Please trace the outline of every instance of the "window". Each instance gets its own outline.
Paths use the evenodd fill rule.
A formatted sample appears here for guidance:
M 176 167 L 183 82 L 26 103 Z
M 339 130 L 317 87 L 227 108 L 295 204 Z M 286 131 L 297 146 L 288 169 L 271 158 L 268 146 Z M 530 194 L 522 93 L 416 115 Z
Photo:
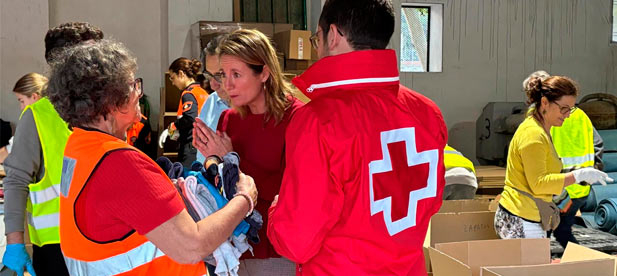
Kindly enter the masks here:
M 443 6 L 440 4 L 403 4 L 401 11 L 401 25 L 400 66 L 401 72 L 441 72 L 442 38 L 442 22 Z
M 612 42 L 617 42 L 617 0 L 613 0 L 612 9 Z

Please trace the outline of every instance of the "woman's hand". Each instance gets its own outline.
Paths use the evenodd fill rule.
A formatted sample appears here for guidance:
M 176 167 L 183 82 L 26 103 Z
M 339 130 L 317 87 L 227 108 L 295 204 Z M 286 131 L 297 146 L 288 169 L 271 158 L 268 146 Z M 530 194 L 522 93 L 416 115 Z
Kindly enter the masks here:
M 193 145 L 205 156 L 218 155 L 216 156 L 223 157 L 227 152 L 233 151 L 233 148 L 230 137 L 226 133 L 217 131 L 217 134 L 213 131 L 202 121 L 197 117 L 196 120 L 193 125 L 194 125 L 193 134 Z

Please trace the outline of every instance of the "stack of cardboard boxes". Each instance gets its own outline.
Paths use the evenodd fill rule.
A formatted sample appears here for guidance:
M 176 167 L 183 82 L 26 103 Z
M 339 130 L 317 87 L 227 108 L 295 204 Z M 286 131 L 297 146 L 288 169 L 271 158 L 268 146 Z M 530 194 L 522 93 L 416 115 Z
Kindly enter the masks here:
M 571 276 L 578 275 L 582 276 L 597 275 L 616 276 L 616 258 L 598 251 L 574 244 L 569 244 L 562 258 L 559 263 L 551 263 L 550 239 L 522 239 L 500 240 L 494 230 L 493 223 L 495 212 L 498 206 L 496 201 L 485 199 L 470 200 L 444 201 L 440 211 L 432 217 L 424 244 L 425 248 L 424 252 L 428 275 L 441 276 L 459 275 L 476 276 L 517 276 L 524 275 L 529 276 L 550 275 Z

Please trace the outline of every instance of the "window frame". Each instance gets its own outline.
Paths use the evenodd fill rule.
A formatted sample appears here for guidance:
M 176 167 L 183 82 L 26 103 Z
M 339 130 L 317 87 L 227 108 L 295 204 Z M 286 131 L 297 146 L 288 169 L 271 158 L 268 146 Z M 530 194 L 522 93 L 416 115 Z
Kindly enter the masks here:
M 403 9 L 408 8 L 429 8 L 429 13 L 428 17 L 429 22 L 427 38 L 427 70 L 420 72 L 413 72 L 401 71 L 401 73 L 438 73 L 443 71 L 443 34 L 444 18 L 443 14 L 444 10 L 444 3 L 429 3 L 407 2 L 400 5 L 399 15 L 403 17 Z M 398 46 L 399 51 L 401 51 L 403 42 L 401 39 Z M 402 26 L 399 26 L 399 32 L 402 32 Z M 401 62 L 399 56 L 399 71 Z M 401 20 L 399 17 L 399 23 Z

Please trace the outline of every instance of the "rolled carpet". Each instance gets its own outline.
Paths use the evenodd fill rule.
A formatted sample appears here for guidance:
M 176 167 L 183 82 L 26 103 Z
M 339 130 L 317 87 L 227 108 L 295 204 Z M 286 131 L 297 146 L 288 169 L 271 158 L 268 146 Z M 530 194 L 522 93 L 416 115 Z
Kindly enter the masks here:
M 586 200 L 584 204 L 581 208 L 581 212 L 594 212 L 598 206 L 600 202 L 604 199 L 611 198 L 617 198 L 617 185 L 613 184 L 610 184 L 606 186 L 598 185 L 592 185 L 590 191 L 589 195 Z
M 600 229 L 606 232 L 613 234 L 617 234 L 617 198 L 608 198 L 601 201 L 596 210 L 594 218 L 596 223 Z

